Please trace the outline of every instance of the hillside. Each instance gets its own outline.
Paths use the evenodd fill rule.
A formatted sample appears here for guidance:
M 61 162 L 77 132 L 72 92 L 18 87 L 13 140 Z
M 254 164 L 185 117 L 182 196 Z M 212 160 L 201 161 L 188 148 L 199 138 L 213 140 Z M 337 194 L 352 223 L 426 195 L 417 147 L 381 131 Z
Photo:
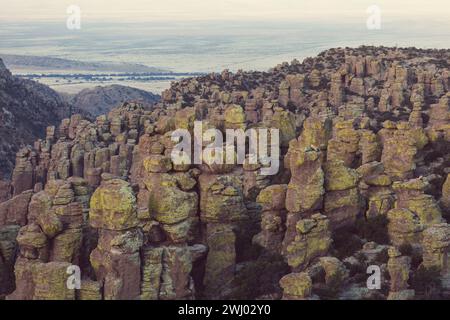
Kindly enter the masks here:
M 21 146 L 33 143 L 38 138 L 45 137 L 45 127 L 58 124 L 63 118 L 69 115 L 69 107 L 56 92 L 45 86 L 35 82 L 14 77 L 5 66 L 0 58 L 0 176 L 8 177 L 14 166 L 15 155 Z
M 92 89 L 84 89 L 77 94 L 66 98 L 67 102 L 72 105 L 75 109 L 87 112 L 94 116 L 105 114 L 115 107 L 127 101 L 138 101 L 147 104 L 153 104 L 157 102 L 160 97 L 146 91 L 130 87 L 118 85 L 111 85 L 107 86 L 98 86 Z

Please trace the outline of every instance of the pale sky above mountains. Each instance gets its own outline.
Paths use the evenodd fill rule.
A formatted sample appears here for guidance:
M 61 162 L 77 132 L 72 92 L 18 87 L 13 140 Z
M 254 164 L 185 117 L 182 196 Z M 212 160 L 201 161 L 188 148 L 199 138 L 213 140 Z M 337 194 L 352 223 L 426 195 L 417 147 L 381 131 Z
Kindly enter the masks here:
M 89 21 L 130 22 L 130 21 L 149 22 L 156 20 L 171 20 L 175 21 L 192 20 L 310 20 L 327 20 L 366 19 L 367 15 L 366 10 L 369 6 L 375 4 L 379 6 L 385 19 L 394 19 L 407 18 L 412 19 L 429 18 L 446 19 L 450 17 L 450 0 L 380 0 L 376 1 L 372 0 L 126 0 L 0 0 L 0 22 L 16 21 L 14 22 L 42 20 L 46 21 L 65 20 L 67 16 L 66 10 L 69 5 L 78 5 L 82 12 L 82 18 Z

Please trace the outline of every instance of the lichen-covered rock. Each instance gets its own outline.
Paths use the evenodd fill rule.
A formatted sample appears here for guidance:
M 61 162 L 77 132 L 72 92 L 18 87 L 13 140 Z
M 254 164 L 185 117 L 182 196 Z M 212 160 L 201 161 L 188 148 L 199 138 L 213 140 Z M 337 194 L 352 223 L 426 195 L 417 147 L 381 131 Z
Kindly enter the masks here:
M 333 286 L 339 285 L 349 277 L 349 273 L 344 264 L 338 259 L 334 257 L 322 257 L 318 260 L 325 273 L 325 284 L 328 285 L 335 285 Z
M 0 203 L 1 203 L 7 200 L 11 197 L 11 186 L 10 182 L 0 180 Z
M 411 289 L 407 289 L 407 290 L 398 291 L 394 292 L 389 292 L 389 296 L 388 294 L 387 300 L 414 300 L 415 296 L 415 291 Z
M 390 176 L 401 179 L 411 178 L 416 167 L 415 157 L 420 147 L 427 143 L 421 143 L 418 146 L 418 142 L 408 129 L 404 130 L 403 128 L 394 130 L 393 134 L 384 140 L 381 161 L 385 168 L 385 172 Z
M 236 250 L 235 246 L 236 240 L 236 236 L 233 230 L 233 226 L 225 224 L 219 224 L 209 223 L 207 227 L 206 241 L 208 246 L 208 254 L 206 259 L 205 274 L 203 282 L 205 287 L 205 295 L 209 298 L 225 298 L 231 294 L 231 283 L 234 279 L 236 264 Z
M 388 211 L 387 216 L 389 221 L 388 226 L 388 231 L 391 241 L 395 246 L 399 246 L 406 243 L 413 244 L 420 243 L 422 234 L 420 233 L 424 230 L 424 226 L 421 223 L 420 219 L 416 213 L 404 208 L 400 209 L 396 208 Z
M 170 158 L 162 155 L 151 155 L 143 160 L 143 164 L 146 171 L 148 172 L 159 173 L 159 172 L 164 173 L 170 171 L 172 168 L 172 163 Z
M 29 224 L 29 225 L 22 227 L 19 231 L 17 238 L 17 240 L 20 246 L 30 248 L 34 248 L 39 249 L 44 247 L 48 244 L 47 238 L 40 228 L 37 224 Z
M 356 170 L 345 167 L 343 160 L 336 160 L 325 163 L 325 187 L 326 193 L 324 199 L 324 212 L 330 220 L 331 226 L 334 229 L 346 226 L 351 225 L 355 222 L 357 217 L 361 210 L 361 204 L 360 195 L 357 187 L 359 179 L 359 175 Z
M 24 148 L 17 153 L 16 160 L 16 165 L 13 172 L 12 177 L 11 184 L 14 196 L 18 195 L 27 190 L 33 189 L 34 182 L 33 177 L 33 167 L 29 157 L 31 156 L 31 152 L 28 148 Z
M 283 245 L 283 254 L 286 258 L 289 265 L 295 270 L 304 270 L 313 259 L 326 255 L 332 242 L 331 233 L 329 230 L 329 220 L 324 216 L 320 214 L 315 214 L 308 218 L 299 220 L 296 225 L 296 234 L 293 240 L 290 242 L 285 238 Z
M 102 300 L 102 296 L 101 287 L 99 283 L 95 281 L 89 280 L 82 280 L 81 283 L 81 287 L 77 293 L 77 300 Z
M 308 298 L 311 296 L 312 288 L 312 281 L 308 274 L 304 272 L 299 273 L 291 273 L 283 277 L 280 281 L 280 285 L 283 290 L 283 300 L 303 300 Z
M 414 179 L 403 182 L 397 182 L 392 185 L 397 197 L 397 207 L 401 208 L 405 208 L 415 213 L 419 217 L 420 221 L 424 226 L 428 226 L 442 222 L 442 214 L 436 200 L 430 195 L 424 193 L 425 189 L 428 187 L 429 183 L 423 179 L 420 178 Z
M 449 258 L 450 244 L 450 225 L 445 223 L 434 225 L 426 229 L 423 233 L 422 248 L 423 246 L 423 265 L 428 268 L 436 267 L 440 270 L 443 275 L 448 275 L 450 272 Z
M 16 257 L 16 253 L 17 247 L 16 238 L 20 227 L 16 225 L 8 225 L 0 228 L 0 291 L 0 295 L 5 295 L 9 293 L 13 290 L 15 286 L 14 269 L 14 265 Z
M 274 254 L 280 254 L 281 252 L 282 241 L 284 237 L 286 216 L 285 204 L 287 185 L 273 185 L 266 188 L 261 191 L 257 198 L 258 203 L 262 206 L 261 223 L 261 232 L 256 235 L 253 239 L 253 242 L 261 246 L 261 247 Z
M 280 136 L 280 143 L 282 147 L 288 147 L 291 140 L 296 138 L 296 125 L 295 121 L 294 116 L 291 112 L 281 109 L 282 110 L 277 109 L 272 116 L 270 124 L 268 124 L 269 127 L 278 129 Z
M 50 260 L 53 261 L 68 262 L 76 265 L 80 265 L 80 258 L 82 242 L 82 229 L 67 229 L 53 238 L 52 244 L 52 248 L 50 256 Z
M 27 224 L 28 208 L 33 192 L 31 191 L 26 191 L 4 202 L 0 202 L 0 227 L 6 225 L 13 224 L 23 226 Z
M 356 155 L 359 150 L 360 135 L 359 131 L 354 129 L 354 120 L 347 120 L 336 123 L 335 128 L 336 129 L 332 139 L 328 142 L 327 157 L 328 160 L 339 160 L 343 161 L 345 166 L 350 167 L 355 167 Z
M 388 252 L 389 258 L 387 265 L 387 267 L 390 277 L 390 292 L 400 292 L 404 290 L 408 289 L 408 282 L 410 270 L 411 258 L 407 256 L 402 256 L 400 252 L 394 247 L 390 247 Z
M 35 284 L 33 278 L 33 271 L 37 265 L 42 263 L 38 260 L 30 259 L 20 256 L 19 256 L 16 261 L 14 268 L 14 273 L 16 281 L 15 286 L 15 290 L 8 296 L 8 300 L 32 300 L 34 296 Z
M 440 202 L 443 209 L 447 211 L 446 212 L 450 213 L 450 172 L 447 176 L 445 181 L 442 187 L 442 196 Z
M 407 288 L 408 257 L 394 255 L 386 262 L 387 241 L 406 252 L 410 244 L 413 248 L 412 266 L 423 257 L 423 267 L 437 267 L 441 272 L 441 297 L 447 297 L 450 290 L 450 277 L 447 270 L 448 228 L 443 224 L 449 212 L 448 154 L 450 137 L 450 73 L 441 62 L 450 56 L 446 50 L 426 50 L 362 46 L 356 49 L 344 48 L 330 49 L 313 58 L 281 64 L 265 72 L 225 71 L 176 81 L 163 93 L 161 102 L 151 106 L 129 102 L 92 121 L 74 115 L 47 129 L 45 137 L 18 152 L 11 183 L 0 183 L 0 299 L 5 295 L 10 299 L 54 298 L 81 299 L 155 299 L 234 298 L 236 293 L 263 299 L 280 297 L 282 286 L 284 299 L 315 299 L 314 290 L 322 299 L 331 293 L 338 299 L 412 299 L 415 292 Z M 171 156 L 177 143 L 171 139 L 175 129 L 186 129 L 192 134 L 197 120 L 202 121 L 202 133 L 209 129 L 219 129 L 225 138 L 227 129 L 280 129 L 279 170 L 275 175 L 262 175 L 263 161 L 251 164 L 248 152 L 242 157 L 243 163 L 210 163 L 213 158 L 226 155 L 208 152 L 198 164 L 175 164 Z M 369 290 L 361 279 L 367 279 L 365 267 L 379 264 L 383 275 L 391 272 L 391 291 Z M 82 270 L 82 288 L 73 295 L 54 282 L 63 280 L 63 264 L 77 264 Z M 248 267 L 256 267 L 257 288 L 253 288 L 254 277 L 238 281 Z M 0 110 L 0 122 L 10 116 Z M 196 141 L 202 148 L 213 141 Z M 286 264 L 278 259 L 284 258 L 292 270 L 285 270 Z M 389 240 L 385 237 L 385 216 Z M 238 153 L 230 153 L 235 161 Z M 47 276 L 43 280 L 35 272 Z
M 356 187 L 359 181 L 359 175 L 356 170 L 349 168 L 345 166 L 343 161 L 331 161 L 326 163 L 324 168 L 325 174 L 325 189 L 328 191 L 338 191 L 351 189 Z
M 188 247 L 165 247 L 162 259 L 163 258 L 161 262 L 163 266 L 161 276 L 161 280 L 158 298 L 164 300 L 185 299 L 192 299 L 195 293 L 193 285 L 193 281 L 190 274 L 192 269 L 193 262 L 192 250 Z
M 159 294 L 161 283 L 161 277 L 163 269 L 162 260 L 163 258 L 164 248 L 148 248 L 144 249 L 142 259 L 142 271 L 141 294 L 141 300 L 156 300 L 159 298 Z
M 198 195 L 194 192 L 187 192 L 180 189 L 177 179 L 173 176 L 166 174 L 161 174 L 157 175 L 151 175 L 144 181 L 149 192 L 149 201 L 148 205 L 149 211 L 149 215 L 159 222 L 170 225 L 179 223 L 195 215 L 198 207 Z
M 200 214 L 202 221 L 209 222 L 221 222 L 225 223 L 232 222 L 236 222 L 242 219 L 246 214 L 246 209 L 244 203 L 244 199 L 242 187 L 242 181 L 241 177 L 233 175 L 215 175 L 203 174 L 199 177 L 200 197 Z
M 104 251 L 97 248 L 90 254 L 90 261 L 96 274 L 97 280 L 103 282 L 103 292 L 105 300 L 117 300 L 126 299 L 130 300 L 139 298 L 140 293 L 140 282 L 141 278 L 140 271 L 140 257 L 138 252 L 134 253 L 119 253 L 112 251 Z
M 232 105 L 227 108 L 226 108 L 224 113 L 225 127 L 228 129 L 245 129 L 245 113 L 242 107 L 238 105 Z
M 327 192 L 325 196 L 324 203 L 324 213 L 330 220 L 330 224 L 332 229 L 337 229 L 346 226 L 350 226 L 354 224 L 361 210 L 361 203 L 360 196 L 359 192 L 357 188 L 352 188 L 347 190 Z
M 324 186 L 324 173 L 322 169 L 322 155 L 320 151 L 310 150 L 303 151 L 305 150 L 294 149 L 289 151 L 290 155 L 290 161 L 291 179 L 288 185 L 286 197 L 286 207 L 289 212 L 298 212 L 313 211 L 321 208 L 322 206 L 323 194 L 325 193 Z
M 44 213 L 38 215 L 37 220 L 38 225 L 40 226 L 45 235 L 49 238 L 53 238 L 59 233 L 64 230 L 63 229 L 63 225 L 61 221 L 55 213 L 49 210 L 49 211 L 42 212 Z
M 112 180 L 106 181 L 93 193 L 90 203 L 91 207 L 89 215 L 89 222 L 92 227 L 113 230 L 125 230 L 137 226 L 138 223 L 136 209 L 136 198 L 129 184 L 123 180 L 116 179 Z

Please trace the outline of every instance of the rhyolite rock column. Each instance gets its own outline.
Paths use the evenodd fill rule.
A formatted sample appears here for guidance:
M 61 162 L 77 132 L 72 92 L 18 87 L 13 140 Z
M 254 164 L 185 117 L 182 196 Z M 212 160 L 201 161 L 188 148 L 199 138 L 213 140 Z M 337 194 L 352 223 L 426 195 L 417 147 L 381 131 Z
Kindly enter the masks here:
M 423 239 L 422 243 L 423 251 L 423 266 L 427 268 L 437 268 L 441 275 L 441 283 L 444 289 L 448 293 L 450 290 L 450 256 L 449 258 L 450 250 L 450 225 L 446 223 L 439 224 L 436 224 L 426 229 L 423 233 Z
M 258 196 L 257 201 L 262 207 L 261 222 L 261 232 L 256 235 L 253 239 L 253 242 L 257 244 L 272 254 L 281 254 L 282 241 L 285 233 L 286 213 L 285 204 L 287 185 L 272 185 L 262 190 Z
M 306 300 L 311 297 L 312 289 L 312 281 L 308 274 L 304 272 L 300 273 L 291 273 L 283 277 L 280 281 L 280 285 L 283 290 L 283 295 L 282 300 Z
M 90 260 L 98 281 L 103 285 L 104 299 L 137 299 L 140 294 L 140 284 L 141 278 L 140 265 L 141 261 L 139 251 L 142 244 L 142 233 L 138 225 L 136 198 L 129 184 L 125 181 L 118 179 L 103 181 L 92 196 L 90 205 L 89 222 L 92 227 L 98 229 L 99 235 L 98 245 L 91 253 Z
M 76 192 L 72 183 L 68 181 L 58 180 L 49 180 L 43 190 L 36 193 L 32 196 L 28 207 L 27 224 L 20 229 L 17 238 L 19 249 L 19 255 L 15 263 L 16 289 L 8 298 L 13 299 L 75 299 L 75 291 L 67 287 L 66 283 L 69 275 L 67 271 L 70 266 L 75 265 L 80 266 L 82 262 L 82 228 L 84 221 L 82 205 L 76 198 Z
M 409 287 L 408 282 L 410 270 L 411 258 L 407 256 L 402 256 L 400 252 L 394 247 L 390 247 L 388 251 L 389 259 L 387 264 L 387 268 L 390 276 L 390 290 L 388 300 L 409 300 L 413 299 L 415 294 L 414 290 L 409 290 L 408 287 Z

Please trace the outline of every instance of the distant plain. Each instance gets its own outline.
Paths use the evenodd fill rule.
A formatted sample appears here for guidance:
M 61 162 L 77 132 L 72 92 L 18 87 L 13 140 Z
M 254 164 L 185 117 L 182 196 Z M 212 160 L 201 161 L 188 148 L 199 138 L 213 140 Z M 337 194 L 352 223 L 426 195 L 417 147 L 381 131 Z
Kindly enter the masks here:
M 367 30 L 365 20 L 334 24 L 330 22 L 272 21 L 268 22 L 216 21 L 114 23 L 85 23 L 80 30 L 68 30 L 64 21 L 47 23 L 0 23 L 0 57 L 4 54 L 17 54 L 69 59 L 87 62 L 97 62 L 139 64 L 176 73 L 187 73 L 187 75 L 150 78 L 146 77 L 137 80 L 130 77 L 94 77 L 94 80 L 76 79 L 70 76 L 78 73 L 87 74 L 106 73 L 102 71 L 61 69 L 55 70 L 47 67 L 10 65 L 11 72 L 25 76 L 36 74 L 40 75 L 36 80 L 49 85 L 57 91 L 75 93 L 82 89 L 99 85 L 121 84 L 159 93 L 170 85 L 171 81 L 187 76 L 191 73 L 219 72 L 224 69 L 235 71 L 239 69 L 264 71 L 284 61 L 301 60 L 332 47 L 372 45 L 430 48 L 450 48 L 450 23 L 446 21 L 427 21 L 413 20 L 409 21 L 383 22 L 381 30 Z M 54 73 L 67 74 L 66 79 L 45 76 Z

